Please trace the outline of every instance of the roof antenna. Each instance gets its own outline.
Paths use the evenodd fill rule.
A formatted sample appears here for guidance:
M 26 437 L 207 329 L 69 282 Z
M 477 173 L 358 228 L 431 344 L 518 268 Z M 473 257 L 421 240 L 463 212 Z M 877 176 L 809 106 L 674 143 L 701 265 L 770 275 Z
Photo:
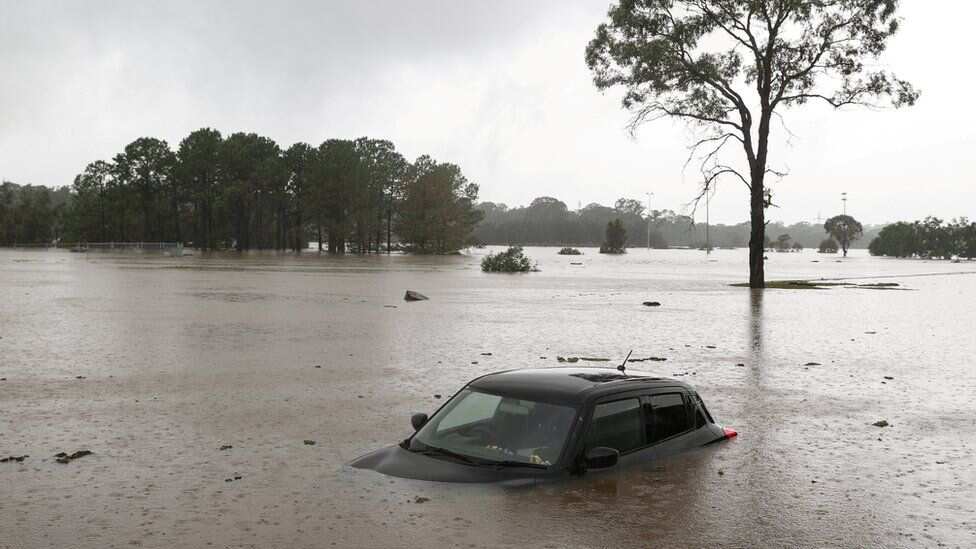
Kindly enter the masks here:
M 630 350 L 630 351 L 624 361 L 617 368 L 620 372 L 625 372 L 626 368 L 626 365 L 629 360 L 629 359 L 632 354 L 633 350 Z

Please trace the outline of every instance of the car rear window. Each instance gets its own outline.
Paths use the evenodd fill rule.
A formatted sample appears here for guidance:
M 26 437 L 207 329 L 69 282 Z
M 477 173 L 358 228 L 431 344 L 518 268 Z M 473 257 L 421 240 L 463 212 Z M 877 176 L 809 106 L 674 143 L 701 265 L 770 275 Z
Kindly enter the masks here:
M 651 395 L 648 400 L 650 409 L 648 414 L 647 433 L 648 441 L 652 443 L 660 441 L 689 430 L 692 426 L 683 396 L 679 393 Z
M 613 448 L 622 453 L 641 447 L 643 442 L 639 399 L 633 398 L 595 405 L 593 419 L 587 432 L 586 443 L 586 448 L 605 447 Z

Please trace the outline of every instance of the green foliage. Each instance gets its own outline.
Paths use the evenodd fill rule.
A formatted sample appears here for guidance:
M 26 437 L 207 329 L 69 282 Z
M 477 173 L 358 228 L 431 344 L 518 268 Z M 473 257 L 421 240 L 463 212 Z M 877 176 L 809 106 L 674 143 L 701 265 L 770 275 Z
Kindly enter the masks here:
M 481 212 L 473 208 L 479 190 L 477 185 L 469 182 L 461 173 L 460 168 L 453 164 L 439 163 L 427 156 L 422 156 L 412 165 L 404 182 L 400 214 L 395 230 L 406 242 L 409 249 L 422 253 L 450 253 L 468 245 L 472 230 L 481 218 Z
M 670 210 L 653 210 L 637 215 L 599 204 L 589 204 L 578 210 L 568 210 L 563 203 L 553 198 L 543 197 L 532 201 L 531 206 L 510 208 L 502 203 L 482 202 L 476 206 L 485 216 L 474 230 L 474 235 L 479 241 L 492 245 L 509 245 L 599 246 L 604 242 L 607 223 L 617 218 L 621 219 L 627 232 L 631 237 L 631 246 L 644 246 L 649 222 L 651 226 L 651 247 L 666 248 L 670 246 L 701 247 L 705 240 L 705 225 L 700 223 L 692 224 L 692 217 L 677 214 Z M 823 238 L 823 224 L 800 222 L 788 225 L 773 221 L 766 225 L 771 234 L 788 233 L 805 247 L 816 248 Z M 746 247 L 750 238 L 750 224 L 745 222 L 733 225 L 710 224 L 710 240 L 713 247 Z M 880 231 L 881 226 L 864 227 L 865 239 L 852 243 L 852 247 L 864 246 Z M 619 199 L 616 204 L 622 204 L 628 199 Z
M 582 255 L 581 251 L 575 248 L 569 247 L 564 247 L 559 250 L 558 255 Z
M 26 185 L 22 186 L 9 182 L 3 182 L 0 186 L 0 246 L 49 244 L 62 238 L 66 227 L 65 213 L 70 206 L 70 194 L 67 188 L 52 190 L 42 186 Z
M 483 258 L 481 264 L 482 271 L 487 272 L 507 272 L 511 273 L 520 272 L 529 272 L 534 269 L 530 259 L 524 253 L 522 247 L 518 246 L 513 246 L 503 252 L 491 253 Z
M 252 133 L 235 133 L 225 138 L 217 131 L 206 127 L 186 136 L 174 154 L 165 141 L 146 137 L 132 142 L 110 162 L 93 161 L 75 179 L 71 192 L 74 199 L 65 219 L 71 240 L 86 241 L 168 240 L 183 241 L 203 249 L 304 249 L 310 239 L 317 239 L 321 251 L 325 242 L 332 253 L 380 251 L 382 243 L 391 248 L 395 227 L 400 247 L 423 253 L 451 253 L 466 245 L 481 214 L 473 206 L 479 186 L 467 181 L 457 166 L 439 163 L 424 155 L 411 166 L 389 141 L 364 138 L 353 140 L 330 139 L 315 147 L 299 142 L 283 151 L 272 139 Z
M 919 94 L 909 83 L 883 71 L 871 70 L 898 28 L 897 0 L 840 1 L 802 0 L 622 0 L 610 7 L 607 21 L 599 25 L 586 50 L 585 57 L 597 89 L 623 88 L 622 106 L 634 113 L 632 130 L 644 122 L 668 117 L 689 123 L 701 132 L 692 148 L 692 157 L 699 160 L 703 189 L 698 198 L 706 197 L 718 180 L 728 177 L 743 183 L 750 189 L 751 224 L 750 247 L 750 284 L 756 288 L 764 287 L 763 248 L 766 209 L 772 205 L 772 195 L 764 180 L 770 172 L 769 141 L 775 113 L 811 101 L 822 101 L 836 108 L 847 105 L 868 105 L 880 100 L 896 107 L 914 104 Z M 727 145 L 742 146 L 736 160 L 727 159 L 722 150 Z
M 774 249 L 778 252 L 785 252 L 790 250 L 791 246 L 791 238 L 789 234 L 780 234 L 777 238 L 774 244 Z
M 956 255 L 968 258 L 976 257 L 976 223 L 971 223 L 965 218 L 960 218 L 949 223 L 935 217 L 930 216 L 921 221 L 895 223 L 885 227 L 869 246 L 870 254 L 878 256 L 936 258 L 949 259 Z
M 839 250 L 839 246 L 837 242 L 832 238 L 828 238 L 821 241 L 818 247 L 818 253 L 826 253 L 831 254 L 835 253 Z
M 627 233 L 622 222 L 619 218 L 608 223 L 606 229 L 606 237 L 604 242 L 600 249 L 600 253 L 613 254 L 621 254 L 626 253 L 626 247 Z
M 857 220 L 848 215 L 838 215 L 827 220 L 824 225 L 824 229 L 832 238 L 838 242 L 846 258 L 851 242 L 863 237 L 863 227 Z
M 551 197 L 536 198 L 528 207 L 509 208 L 504 204 L 486 202 L 476 205 L 485 218 L 475 227 L 474 235 L 479 241 L 491 244 L 502 245 L 512 243 L 527 245 L 551 245 L 600 246 L 605 239 L 605 231 L 607 223 L 617 218 L 621 219 L 628 234 L 640 235 L 641 243 L 647 233 L 648 221 L 652 224 L 651 245 L 656 248 L 667 248 L 669 241 L 662 234 L 663 230 L 676 239 L 689 238 L 692 230 L 690 223 L 691 219 L 685 216 L 678 216 L 669 210 L 653 210 L 649 221 L 647 215 L 642 216 L 643 210 L 630 208 L 638 201 L 622 198 L 616 202 L 623 210 L 592 203 L 576 211 L 570 211 L 563 202 Z

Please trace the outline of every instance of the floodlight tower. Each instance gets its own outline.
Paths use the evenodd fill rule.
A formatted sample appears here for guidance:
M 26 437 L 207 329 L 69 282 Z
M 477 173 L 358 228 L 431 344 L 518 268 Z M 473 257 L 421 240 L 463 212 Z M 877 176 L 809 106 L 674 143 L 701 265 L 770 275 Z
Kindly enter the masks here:
M 705 247 L 706 255 L 710 255 L 711 250 L 710 241 L 710 200 L 712 192 L 712 189 L 706 189 L 706 195 L 705 193 L 706 201 L 706 240 Z

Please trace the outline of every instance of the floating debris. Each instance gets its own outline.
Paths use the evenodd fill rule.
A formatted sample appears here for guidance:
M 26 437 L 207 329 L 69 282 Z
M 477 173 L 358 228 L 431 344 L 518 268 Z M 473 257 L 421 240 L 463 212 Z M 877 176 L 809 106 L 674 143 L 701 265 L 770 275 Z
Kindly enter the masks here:
M 662 303 L 655 301 L 646 301 L 642 303 L 644 306 L 651 307 L 660 307 Z
M 628 359 L 628 362 L 632 362 L 637 363 L 648 361 L 657 362 L 661 362 L 669 360 L 664 357 L 655 357 L 651 357 L 641 358 L 634 358 Z
M 233 449 L 233 446 L 229 444 L 227 444 L 219 447 L 220 452 L 221 451 L 225 451 L 228 450 Z
M 60 452 L 54 456 L 58 463 L 66 464 L 77 459 L 93 454 L 93 452 L 86 450 L 80 450 L 70 454 L 70 455 L 64 452 Z
M 19 463 L 23 461 L 30 456 L 26 455 L 23 455 L 21 456 L 9 456 L 4 458 L 0 458 L 0 463 L 15 462 Z
M 874 422 L 872 425 L 876 427 L 880 427 L 882 428 L 891 426 L 887 420 L 881 420 Z
M 316 440 L 306 439 L 303 441 L 304 445 L 312 446 L 316 445 Z
M 417 496 L 413 501 L 413 503 L 420 504 L 422 504 L 430 501 L 430 498 L 422 496 Z

